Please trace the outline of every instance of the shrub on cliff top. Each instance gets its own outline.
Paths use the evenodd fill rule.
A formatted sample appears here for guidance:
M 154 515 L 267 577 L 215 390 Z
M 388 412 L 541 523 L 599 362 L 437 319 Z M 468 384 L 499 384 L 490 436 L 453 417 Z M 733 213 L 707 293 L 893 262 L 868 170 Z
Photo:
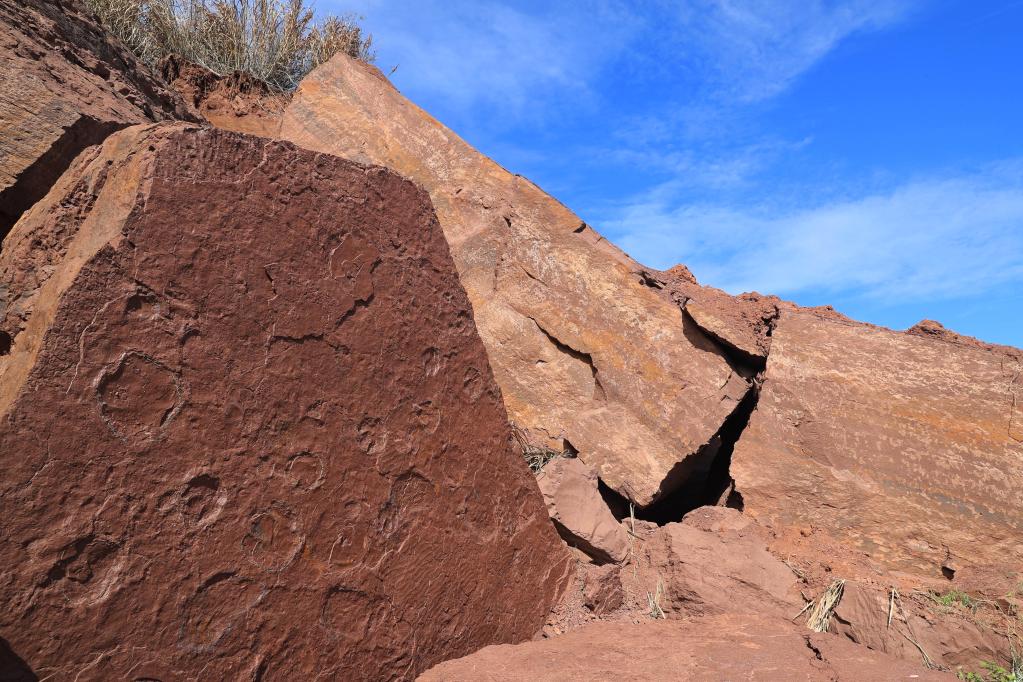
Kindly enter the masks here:
M 84 0 L 106 28 L 124 43 L 142 60 L 152 65 L 173 52 L 220 75 L 227 75 L 237 70 L 249 73 L 279 90 L 292 90 L 306 73 L 341 51 L 364 61 L 373 61 L 372 37 L 364 34 L 355 17 L 350 15 L 329 17 L 315 22 L 312 9 L 302 0 Z

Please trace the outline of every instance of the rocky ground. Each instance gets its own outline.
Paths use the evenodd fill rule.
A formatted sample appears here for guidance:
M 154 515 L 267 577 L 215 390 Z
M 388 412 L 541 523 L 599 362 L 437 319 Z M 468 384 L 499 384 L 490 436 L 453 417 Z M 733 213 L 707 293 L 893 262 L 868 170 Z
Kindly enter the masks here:
M 954 672 L 1023 665 L 1023 631 L 1023 351 L 960 336 L 929 320 L 901 333 L 754 293 L 735 297 L 700 284 L 682 264 L 663 273 L 642 267 L 528 180 L 502 169 L 407 100 L 373 67 L 340 55 L 311 73 L 293 95 L 278 94 L 243 73 L 220 77 L 171 55 L 152 72 L 106 35 L 75 0 L 0 0 L 0 307 L 0 679 L 422 679 L 426 680 L 625 679 L 951 679 Z

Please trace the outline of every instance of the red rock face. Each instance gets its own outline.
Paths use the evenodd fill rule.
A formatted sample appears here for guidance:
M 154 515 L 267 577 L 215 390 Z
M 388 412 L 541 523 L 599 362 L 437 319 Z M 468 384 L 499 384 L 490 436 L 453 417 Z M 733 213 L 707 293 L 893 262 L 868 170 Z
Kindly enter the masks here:
M 1023 438 L 1014 430 L 1018 424 L 1020 360 L 1003 350 L 924 336 L 911 335 L 809 313 L 783 311 L 775 328 L 765 378 L 757 408 L 735 449 L 731 469 L 746 512 L 770 527 L 811 526 L 823 529 L 891 570 L 942 580 L 964 569 L 1019 567 L 1023 562 L 1023 501 L 1017 492 L 1023 487 Z
M 173 119 L 197 120 L 177 94 L 164 86 L 123 47 L 110 38 L 77 0 L 0 0 L 0 241 L 22 213 L 43 196 L 71 162 L 85 147 L 102 142 L 110 133 L 132 124 Z
M 220 76 L 205 68 L 175 55 L 169 55 L 156 65 L 162 77 L 173 88 L 211 124 L 222 129 L 273 138 L 278 136 L 282 115 L 292 95 L 274 91 L 262 81 L 242 71 L 236 71 L 228 76 Z
M 568 561 L 525 464 L 511 451 L 505 412 L 427 195 L 393 173 L 246 136 L 173 124 L 124 130 L 79 160 L 50 195 L 20 222 L 0 260 L 4 323 L 14 339 L 0 361 L 0 565 L 0 634 L 4 657 L 50 679 L 408 679 L 435 663 L 491 643 L 523 640 L 536 632 L 565 581 Z

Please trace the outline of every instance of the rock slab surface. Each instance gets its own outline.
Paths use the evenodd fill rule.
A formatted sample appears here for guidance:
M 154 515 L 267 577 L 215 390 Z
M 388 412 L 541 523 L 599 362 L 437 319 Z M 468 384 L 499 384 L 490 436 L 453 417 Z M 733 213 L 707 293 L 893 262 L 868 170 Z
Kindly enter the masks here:
M 132 124 L 173 119 L 196 120 L 179 96 L 165 86 L 125 48 L 107 35 L 78 0 L 0 0 L 0 241 L 25 210 L 42 197 L 82 149 L 103 141 L 108 134 Z
M 0 634 L 10 655 L 47 679 L 409 679 L 434 663 L 495 643 L 520 641 L 536 633 L 564 583 L 569 563 L 526 466 L 510 446 L 510 430 L 470 310 L 426 194 L 396 174 L 256 138 L 175 123 L 122 130 L 78 160 L 49 195 L 21 221 L 0 258 L 4 319 L 14 341 L 0 360 L 0 566 Z
M 798 593 L 796 576 L 782 561 L 771 554 L 757 526 L 738 511 L 723 507 L 704 507 L 689 513 L 681 523 L 670 523 L 659 528 L 641 544 L 646 558 L 640 579 L 647 585 L 661 584 L 664 590 L 661 606 L 669 618 L 730 612 L 735 612 L 738 603 L 752 612 L 787 617 L 798 612 L 803 605 Z
M 1019 567 L 1023 559 L 1023 441 L 1018 434 L 1020 359 L 1009 352 L 930 337 L 906 334 L 804 312 L 782 311 L 774 330 L 764 383 L 756 410 L 734 451 L 731 470 L 747 513 L 769 527 L 812 526 L 825 529 L 892 570 L 938 579 L 953 578 L 958 567 Z
M 465 658 L 440 664 L 418 678 L 422 682 L 460 682 L 466 680 L 484 682 L 590 682 L 594 680 L 616 680 L 624 682 L 647 682 L 651 680 L 692 680 L 714 682 L 725 680 L 797 680 L 839 682 L 887 682 L 895 680 L 935 681 L 956 679 L 953 675 L 933 671 L 874 652 L 833 635 L 813 633 L 791 623 L 755 615 L 724 614 L 683 621 L 655 621 L 639 624 L 615 623 L 594 624 L 551 639 L 534 641 L 514 646 L 491 646 Z
M 556 449 L 570 449 L 596 470 L 605 483 L 643 508 L 685 480 L 720 426 L 750 388 L 750 382 L 735 372 L 716 344 L 638 274 L 641 267 L 604 240 L 565 207 L 524 178 L 505 171 L 406 99 L 374 68 L 340 54 L 305 78 L 284 114 L 280 136 L 304 147 L 389 167 L 420 184 L 431 194 L 511 419 L 529 437 Z

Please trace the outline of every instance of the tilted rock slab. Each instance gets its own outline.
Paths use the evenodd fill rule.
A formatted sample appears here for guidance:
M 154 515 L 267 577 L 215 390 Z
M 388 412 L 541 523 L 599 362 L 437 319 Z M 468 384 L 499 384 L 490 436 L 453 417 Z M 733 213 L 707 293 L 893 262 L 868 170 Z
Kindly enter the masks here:
M 551 519 L 559 533 L 568 544 L 579 549 L 600 563 L 621 562 L 628 556 L 630 545 L 628 533 L 613 515 L 599 492 L 597 474 L 578 458 L 557 457 L 549 462 L 537 476 L 537 482 Z
M 487 647 L 465 658 L 442 663 L 420 676 L 419 682 L 562 682 L 678 680 L 716 682 L 723 680 L 795 680 L 836 682 L 953 681 L 955 676 L 896 659 L 855 644 L 837 636 L 812 632 L 787 620 L 768 618 L 760 615 L 731 613 L 682 621 L 654 621 L 643 623 L 596 623 L 553 638 L 519 644 Z
M 0 0 L 0 241 L 23 212 L 44 195 L 82 149 L 101 142 L 112 132 L 133 124 L 172 119 L 196 119 L 178 95 L 164 85 L 101 28 L 79 0 Z
M 374 68 L 340 54 L 305 78 L 284 114 L 280 136 L 305 147 L 392 168 L 423 186 L 431 195 L 512 421 L 528 435 L 552 446 L 577 451 L 580 459 L 597 469 L 603 482 L 643 507 L 684 480 L 705 446 L 750 387 L 750 382 L 735 372 L 716 345 L 682 314 L 677 306 L 643 283 L 638 265 L 600 237 L 569 210 L 526 179 L 505 171 L 406 99 Z
M 825 529 L 893 570 L 939 579 L 963 565 L 1023 565 L 1023 434 L 1014 431 L 1021 418 L 1021 363 L 1017 356 L 1003 351 L 896 332 L 802 312 L 782 311 L 774 330 L 764 383 L 756 410 L 734 450 L 731 472 L 748 514 L 769 526 L 810 525 Z
M 20 222 L 0 260 L 5 300 L 32 300 L 13 345 L 0 360 L 0 566 L 0 638 L 42 679 L 407 679 L 433 664 L 492 643 L 521 641 L 538 631 L 567 578 L 569 561 L 523 460 L 512 450 L 505 412 L 445 243 L 426 194 L 394 173 L 296 149 L 291 145 L 177 123 L 123 130 L 76 161 L 57 187 Z M 35 279 L 13 276 L 35 268 Z

